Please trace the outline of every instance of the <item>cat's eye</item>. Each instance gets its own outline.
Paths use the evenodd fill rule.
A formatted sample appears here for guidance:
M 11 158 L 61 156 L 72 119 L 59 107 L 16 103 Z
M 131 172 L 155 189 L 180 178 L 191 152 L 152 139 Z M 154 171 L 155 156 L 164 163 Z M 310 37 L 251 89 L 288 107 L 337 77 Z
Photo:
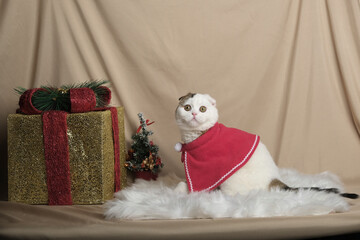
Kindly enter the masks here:
M 190 111 L 191 110 L 191 106 L 189 105 L 185 105 L 184 108 L 185 111 Z
M 205 106 L 201 106 L 199 110 L 201 111 L 199 112 L 204 112 L 202 113 L 206 112 L 207 108 Z

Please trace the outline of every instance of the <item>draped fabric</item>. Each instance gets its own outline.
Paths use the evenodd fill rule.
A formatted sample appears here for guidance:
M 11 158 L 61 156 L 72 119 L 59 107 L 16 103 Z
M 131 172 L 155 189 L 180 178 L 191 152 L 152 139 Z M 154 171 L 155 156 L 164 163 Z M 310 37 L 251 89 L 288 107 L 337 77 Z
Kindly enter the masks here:
M 108 79 L 113 95 L 112 104 L 125 106 L 125 123 L 127 144 L 131 144 L 131 138 L 138 126 L 137 112 L 143 112 L 145 117 L 155 121 L 149 128 L 154 132 L 153 140 L 160 148 L 160 154 L 165 165 L 163 173 L 174 172 L 180 176 L 185 176 L 179 153 L 172 146 L 181 139 L 174 118 L 174 113 L 179 97 L 191 92 L 207 93 L 216 99 L 221 123 L 259 135 L 280 167 L 293 168 L 308 174 L 330 171 L 338 175 L 348 185 L 360 183 L 360 1 L 313 0 L 227 0 L 223 1 L 211 0 L 99 0 L 58 1 L 54 0 L 1 0 L 0 5 L 0 99 L 1 103 L 0 120 L 0 169 L 2 196 L 6 199 L 7 140 L 6 119 L 7 115 L 16 111 L 19 96 L 12 90 L 16 87 L 33 88 L 43 85 L 57 86 L 93 80 Z

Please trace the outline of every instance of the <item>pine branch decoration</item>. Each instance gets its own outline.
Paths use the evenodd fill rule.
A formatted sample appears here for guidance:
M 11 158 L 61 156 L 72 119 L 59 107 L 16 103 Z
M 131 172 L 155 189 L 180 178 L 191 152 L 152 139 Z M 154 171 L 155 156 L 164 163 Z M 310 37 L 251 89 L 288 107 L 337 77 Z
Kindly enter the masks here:
M 107 105 L 105 97 L 108 93 L 106 89 L 101 86 L 110 82 L 106 80 L 102 80 L 100 81 L 90 81 L 78 84 L 64 85 L 59 88 L 52 87 L 46 86 L 40 86 L 46 91 L 36 91 L 33 96 L 31 100 L 34 107 L 40 111 L 57 110 L 70 111 L 71 106 L 70 99 L 70 89 L 75 88 L 89 88 L 93 90 L 95 94 L 96 100 L 96 107 L 103 107 Z M 20 87 L 14 89 L 21 96 L 27 89 Z

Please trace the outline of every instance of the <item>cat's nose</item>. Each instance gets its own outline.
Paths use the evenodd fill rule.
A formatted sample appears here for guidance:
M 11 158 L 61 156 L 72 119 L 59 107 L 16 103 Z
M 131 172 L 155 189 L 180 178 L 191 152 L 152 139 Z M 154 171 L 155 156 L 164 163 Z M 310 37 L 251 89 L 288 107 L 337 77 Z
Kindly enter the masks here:
M 197 115 L 197 113 L 193 112 L 192 111 L 192 115 L 195 116 Z

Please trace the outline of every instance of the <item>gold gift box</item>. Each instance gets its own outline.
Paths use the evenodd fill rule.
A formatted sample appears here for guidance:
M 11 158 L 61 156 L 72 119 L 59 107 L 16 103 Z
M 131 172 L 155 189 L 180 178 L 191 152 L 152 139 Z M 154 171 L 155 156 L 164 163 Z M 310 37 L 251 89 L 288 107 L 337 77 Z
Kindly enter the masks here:
M 105 111 L 96 111 L 85 113 L 75 113 L 67 115 L 67 131 L 69 146 L 69 157 L 71 184 L 71 192 L 73 204 L 101 204 L 108 200 L 113 198 L 114 190 L 114 153 L 111 112 L 107 110 Z M 9 201 L 21 202 L 31 204 L 48 204 L 48 198 L 45 160 L 44 156 L 42 125 L 41 115 L 10 114 L 7 119 L 8 123 L 8 193 Z M 124 120 L 124 107 L 117 108 L 119 125 L 120 161 L 121 190 L 126 186 L 125 151 Z

